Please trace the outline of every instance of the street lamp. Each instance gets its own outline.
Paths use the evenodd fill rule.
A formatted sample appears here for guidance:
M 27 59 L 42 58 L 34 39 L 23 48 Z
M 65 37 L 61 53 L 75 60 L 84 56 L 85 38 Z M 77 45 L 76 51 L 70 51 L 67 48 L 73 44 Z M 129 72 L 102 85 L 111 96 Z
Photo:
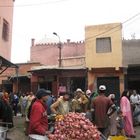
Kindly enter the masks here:
M 58 37 L 59 41 L 58 45 L 59 51 L 59 67 L 63 66 L 62 65 L 62 57 L 61 59 L 62 55 L 61 57 L 62 44 L 60 40 L 60 36 L 55 32 L 53 32 L 54 35 Z

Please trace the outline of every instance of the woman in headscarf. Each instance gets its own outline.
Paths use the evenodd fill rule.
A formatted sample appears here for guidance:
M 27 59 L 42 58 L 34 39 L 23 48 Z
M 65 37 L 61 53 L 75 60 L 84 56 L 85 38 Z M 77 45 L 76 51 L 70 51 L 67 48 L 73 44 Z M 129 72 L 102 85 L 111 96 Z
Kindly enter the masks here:
M 131 106 L 129 99 L 129 90 L 128 92 L 127 90 L 123 92 L 121 98 L 120 103 L 120 107 L 124 117 L 124 128 L 126 136 L 134 138 L 136 137 L 134 131 L 132 119 L 132 115 Z

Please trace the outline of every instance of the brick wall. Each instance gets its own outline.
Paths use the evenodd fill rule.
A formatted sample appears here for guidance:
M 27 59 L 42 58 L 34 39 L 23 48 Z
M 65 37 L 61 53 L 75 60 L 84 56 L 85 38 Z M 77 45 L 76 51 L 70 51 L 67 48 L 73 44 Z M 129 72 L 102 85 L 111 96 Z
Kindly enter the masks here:
M 58 65 L 59 53 L 59 49 L 57 44 L 55 43 L 51 43 L 53 44 L 36 44 L 33 46 L 31 46 L 31 62 L 40 62 L 41 64 L 48 65 Z M 81 60 L 85 54 L 84 42 L 65 42 L 67 43 L 62 43 L 62 65 L 65 66 L 71 66 L 72 63 L 76 63 L 73 65 L 83 65 L 83 59 L 82 61 L 77 58 L 77 56 L 82 56 Z M 68 62 L 65 62 L 66 61 Z

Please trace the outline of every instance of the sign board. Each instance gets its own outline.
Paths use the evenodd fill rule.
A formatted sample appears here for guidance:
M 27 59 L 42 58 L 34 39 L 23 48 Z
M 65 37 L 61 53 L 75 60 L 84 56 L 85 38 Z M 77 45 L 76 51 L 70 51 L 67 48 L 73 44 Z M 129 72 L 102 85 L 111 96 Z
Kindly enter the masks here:
M 59 91 L 58 89 L 59 93 L 67 92 L 66 91 L 66 86 L 59 86 Z

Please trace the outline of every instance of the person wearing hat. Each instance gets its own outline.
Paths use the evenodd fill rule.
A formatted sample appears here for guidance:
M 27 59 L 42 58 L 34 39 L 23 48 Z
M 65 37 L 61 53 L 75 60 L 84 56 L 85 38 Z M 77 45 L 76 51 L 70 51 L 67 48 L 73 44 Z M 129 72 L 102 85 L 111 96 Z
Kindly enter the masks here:
M 87 111 L 88 101 L 89 103 L 88 99 L 83 91 L 79 88 L 78 88 L 75 93 L 75 96 L 73 100 L 72 101 L 72 111 L 77 112 L 86 112 Z
M 29 130 L 29 134 L 45 135 L 48 134 L 48 124 L 47 109 L 46 102 L 48 98 L 51 93 L 49 90 L 41 89 L 40 88 L 37 92 L 36 96 L 36 100 L 35 101 L 32 105 L 30 115 Z
M 51 105 L 51 109 L 52 113 L 57 114 L 64 115 L 69 113 L 70 112 L 70 108 L 69 95 L 67 92 L 63 92 L 65 93 L 60 93 L 60 97 L 58 98 L 56 102 L 55 102 Z
M 92 105 L 93 108 L 95 113 L 94 112 L 95 116 L 94 115 L 95 119 L 94 122 L 97 127 L 101 133 L 102 133 L 106 136 L 107 136 L 106 129 L 107 131 L 108 123 L 108 117 L 107 112 L 109 108 L 113 103 L 112 102 L 110 98 L 109 100 L 109 98 L 105 96 L 106 86 L 104 85 L 100 85 L 99 88 L 99 96 L 98 96 L 93 100 Z

